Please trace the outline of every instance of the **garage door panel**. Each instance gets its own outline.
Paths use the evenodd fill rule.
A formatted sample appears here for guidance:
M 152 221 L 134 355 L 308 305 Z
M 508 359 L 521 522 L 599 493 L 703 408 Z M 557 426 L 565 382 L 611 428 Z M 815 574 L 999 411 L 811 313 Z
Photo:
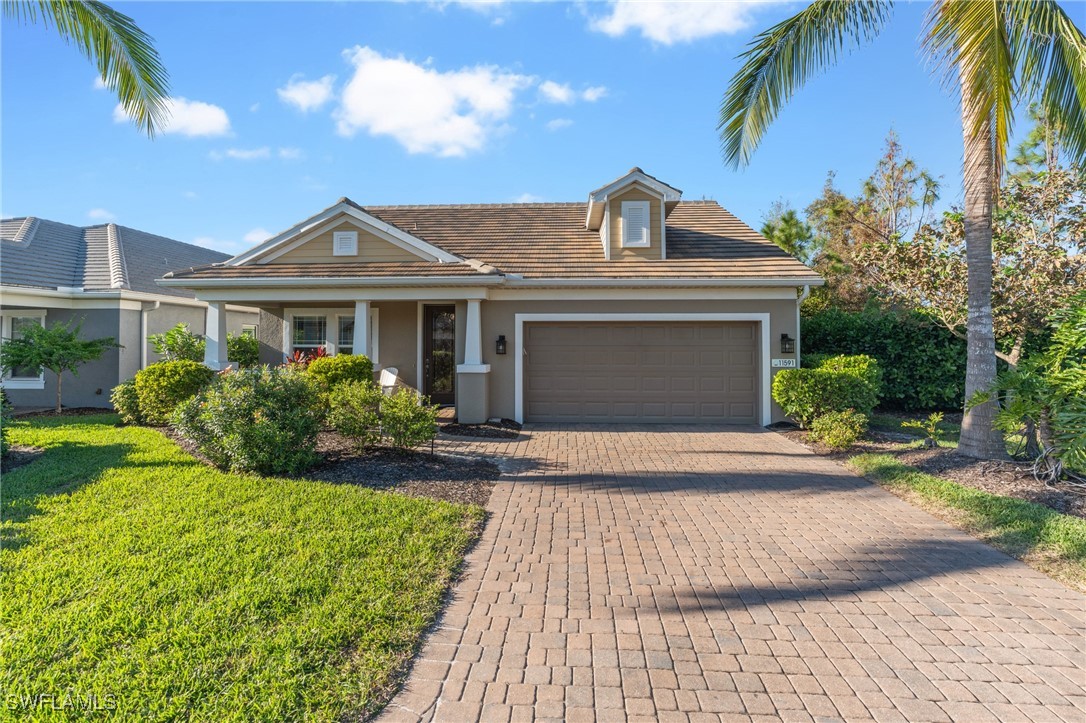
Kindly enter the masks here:
M 745 322 L 578 323 L 533 323 L 525 327 L 525 375 L 526 414 L 528 421 L 711 422 L 753 423 L 757 421 L 756 344 L 755 324 Z

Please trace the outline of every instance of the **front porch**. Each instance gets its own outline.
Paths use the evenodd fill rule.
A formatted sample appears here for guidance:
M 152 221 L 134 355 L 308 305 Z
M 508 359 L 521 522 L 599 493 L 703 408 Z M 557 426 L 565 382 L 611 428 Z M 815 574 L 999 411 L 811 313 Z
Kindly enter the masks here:
M 257 330 L 262 364 L 280 364 L 299 354 L 315 354 L 319 348 L 329 355 L 362 353 L 374 362 L 375 371 L 388 370 L 405 384 L 419 390 L 433 402 L 454 409 L 461 424 L 485 423 L 489 416 L 489 364 L 484 363 L 481 299 L 464 294 L 423 299 L 388 298 L 403 294 L 384 293 L 383 298 L 353 299 L 349 301 L 313 298 L 276 304 L 259 298 L 247 302 L 261 310 Z M 232 362 L 227 357 L 224 301 L 208 301 L 205 364 L 214 369 L 224 369 Z

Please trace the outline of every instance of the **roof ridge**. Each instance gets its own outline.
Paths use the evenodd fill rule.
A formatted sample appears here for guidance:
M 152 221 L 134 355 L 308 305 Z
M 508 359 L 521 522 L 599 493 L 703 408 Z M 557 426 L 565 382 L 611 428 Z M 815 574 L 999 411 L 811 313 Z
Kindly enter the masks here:
M 116 224 L 110 223 L 106 225 L 108 258 L 111 283 L 111 288 L 126 289 L 131 287 L 128 281 L 126 261 L 123 248 L 120 242 Z
M 12 239 L 13 242 L 24 245 L 29 245 L 39 225 L 39 219 L 30 215 L 24 218 L 22 223 Z
M 435 204 L 390 204 L 362 206 L 361 210 L 402 209 L 417 209 L 422 208 L 445 209 L 451 208 L 464 209 L 495 208 L 518 208 L 584 206 L 586 202 L 569 201 L 571 202 L 526 202 L 522 203 L 514 202 L 472 203 L 457 204 L 453 203 Z

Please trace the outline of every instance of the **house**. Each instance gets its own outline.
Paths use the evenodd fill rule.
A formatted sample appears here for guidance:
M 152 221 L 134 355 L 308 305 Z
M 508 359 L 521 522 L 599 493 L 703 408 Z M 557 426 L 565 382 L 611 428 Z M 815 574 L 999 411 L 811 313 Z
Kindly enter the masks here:
M 196 299 L 190 290 L 157 286 L 156 280 L 171 269 L 222 262 L 228 255 L 111 223 L 86 227 L 80 227 L 33 217 L 0 220 L 0 340 L 18 337 L 24 325 L 81 321 L 84 338 L 114 337 L 123 347 L 109 351 L 100 359 L 81 367 L 77 376 L 63 384 L 63 404 L 72 407 L 108 407 L 111 389 L 157 359 L 147 340 L 148 336 L 164 331 L 180 322 L 186 322 L 194 332 L 203 334 L 207 304 Z M 53 406 L 56 397 L 55 376 L 36 369 L 15 370 L 0 380 L 13 405 L 27 407 Z M 227 329 L 238 334 L 247 328 L 256 333 L 259 311 L 232 306 L 227 309 Z
M 189 289 L 208 304 L 207 364 L 217 368 L 225 364 L 223 310 L 229 303 L 260 307 L 259 336 L 263 361 L 275 363 L 298 350 L 368 354 L 379 367 L 389 367 L 436 402 L 455 405 L 459 421 L 472 424 L 497 416 L 532 422 L 642 422 L 767 424 L 785 417 L 770 399 L 771 376 L 777 368 L 798 365 L 799 301 L 810 286 L 823 283 L 819 276 L 712 201 L 681 201 L 681 192 L 637 168 L 588 194 L 587 202 L 474 205 L 361 206 L 346 198 L 228 261 L 173 272 L 158 282 L 166 289 Z

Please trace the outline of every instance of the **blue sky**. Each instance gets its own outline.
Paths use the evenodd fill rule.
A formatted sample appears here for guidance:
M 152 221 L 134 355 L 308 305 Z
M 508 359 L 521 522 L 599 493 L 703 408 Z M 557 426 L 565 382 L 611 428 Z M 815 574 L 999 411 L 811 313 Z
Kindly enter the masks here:
M 35 215 L 79 225 L 107 220 L 234 253 L 334 203 L 342 195 L 365 204 L 583 200 L 590 191 L 635 165 L 683 190 L 685 199 L 712 197 L 754 226 L 778 198 L 802 208 L 819 193 L 828 170 L 836 170 L 839 185 L 850 193 L 869 174 L 891 127 L 918 161 L 945 180 L 944 203 L 960 198 L 961 133 L 955 100 L 925 66 L 916 44 L 927 4 L 899 4 L 889 31 L 804 88 L 775 123 L 749 167 L 736 172 L 722 163 L 715 126 L 721 96 L 738 63 L 734 58 L 757 31 L 795 12 L 801 5 L 735 2 L 714 4 L 504 3 L 470 6 L 457 3 L 154 3 L 116 3 L 153 37 L 171 76 L 174 117 L 169 131 L 151 142 L 117 112 L 113 94 L 96 86 L 93 67 L 48 29 L 5 22 L 2 29 L 2 161 L 2 216 Z

